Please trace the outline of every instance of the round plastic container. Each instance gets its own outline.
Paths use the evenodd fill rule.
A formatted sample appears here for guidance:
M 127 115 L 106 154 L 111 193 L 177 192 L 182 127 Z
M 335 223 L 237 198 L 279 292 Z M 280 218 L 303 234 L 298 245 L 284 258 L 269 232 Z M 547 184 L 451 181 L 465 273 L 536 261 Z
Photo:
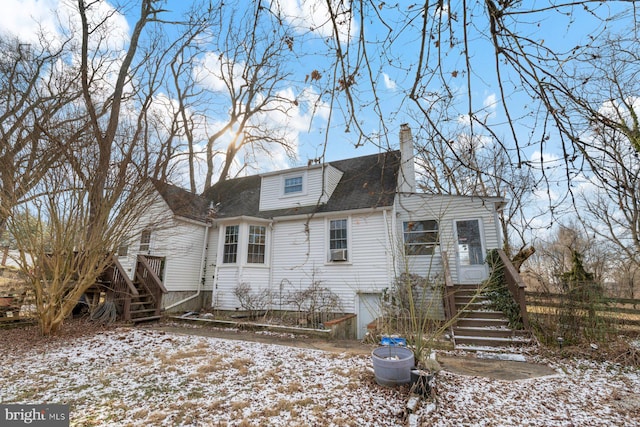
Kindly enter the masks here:
M 388 386 L 393 386 L 410 383 L 411 379 L 411 370 L 414 365 L 414 356 L 412 350 L 402 347 L 389 346 L 376 348 L 372 353 L 372 357 L 375 379 L 379 385 Z

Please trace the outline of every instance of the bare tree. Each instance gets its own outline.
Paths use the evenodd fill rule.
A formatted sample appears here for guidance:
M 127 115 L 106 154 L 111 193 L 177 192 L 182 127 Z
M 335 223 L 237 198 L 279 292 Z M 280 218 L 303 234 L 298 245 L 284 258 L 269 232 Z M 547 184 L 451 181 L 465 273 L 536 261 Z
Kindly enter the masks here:
M 0 62 L 0 236 L 4 230 L 5 222 L 14 204 L 26 202 L 25 197 L 36 185 L 46 171 L 60 161 L 60 151 L 55 148 L 47 135 L 63 136 L 72 125 L 73 119 L 68 116 L 68 105 L 78 99 L 80 94 L 76 84 L 77 76 L 72 69 L 61 66 L 59 61 L 63 60 L 69 52 L 70 39 L 64 40 L 56 46 L 48 40 L 44 34 L 40 34 L 40 45 L 34 45 L 23 43 L 18 39 L 0 35 L 0 48 L 3 53 Z
M 593 101 L 586 93 L 573 90 L 583 82 L 579 79 L 568 80 L 565 70 L 588 69 L 593 46 L 597 46 L 604 56 L 609 48 L 599 42 L 607 32 L 632 35 L 631 39 L 637 40 L 637 10 L 633 1 L 609 1 L 535 2 L 483 0 L 457 2 L 449 0 L 427 1 L 412 4 L 362 1 L 345 2 L 326 0 L 327 20 L 333 36 L 324 38 L 330 51 L 330 75 L 325 78 L 326 93 L 343 113 L 347 128 L 359 132 L 362 140 L 376 143 L 360 119 L 368 114 L 380 122 L 378 135 L 384 136 L 399 112 L 389 110 L 381 82 L 392 77 L 399 102 L 392 104 L 406 110 L 413 109 L 422 117 L 420 130 L 431 137 L 438 136 L 451 157 L 473 172 L 482 175 L 484 171 L 468 157 L 456 151 L 459 140 L 450 138 L 453 129 L 464 119 L 469 140 L 490 139 L 514 168 L 531 168 L 539 177 L 538 191 L 547 191 L 548 202 L 553 209 L 571 198 L 556 195 L 559 181 L 569 191 L 568 183 L 583 171 L 581 159 L 589 155 L 578 147 L 579 135 L 586 129 L 576 127 L 567 111 L 566 99 L 571 94 L 577 98 L 574 102 Z M 484 102 L 487 90 L 496 94 L 490 103 Z M 279 10 L 286 19 L 286 8 Z M 541 154 L 533 159 L 534 150 Z
M 293 38 L 286 27 L 272 20 L 268 10 L 258 1 L 249 7 L 234 7 L 240 4 L 220 4 L 218 8 L 194 8 L 194 14 L 201 25 L 193 43 L 185 44 L 171 65 L 175 84 L 173 89 L 179 104 L 177 110 L 188 145 L 188 158 L 191 191 L 195 191 L 196 183 L 194 179 L 198 147 L 203 147 L 205 167 L 204 191 L 218 180 L 225 180 L 244 167 L 255 163 L 261 157 L 269 157 L 274 147 L 282 147 L 289 156 L 295 156 L 295 149 L 281 123 L 299 102 L 285 91 L 290 83 L 291 73 L 287 66 L 291 61 Z M 244 154 L 245 159 L 238 159 L 239 154 Z
M 56 132 L 56 128 L 44 125 L 37 128 L 61 156 L 55 168 L 45 168 L 28 194 L 29 202 L 18 206 L 10 212 L 9 228 L 23 253 L 31 253 L 31 258 L 22 258 L 22 268 L 26 271 L 35 294 L 42 333 L 47 334 L 56 332 L 84 292 L 95 283 L 111 260 L 115 248 L 135 231 L 136 221 L 153 200 L 150 185 L 144 184 L 149 172 L 144 162 L 137 163 L 145 149 L 143 143 L 149 139 L 148 113 L 160 76 L 152 70 L 159 65 L 150 59 L 164 57 L 150 34 L 144 31 L 149 23 L 158 23 L 160 1 L 144 0 L 140 3 L 139 15 L 124 51 L 120 39 L 115 41 L 113 22 L 120 12 L 98 3 L 78 0 L 75 18 L 80 22 L 79 29 L 71 28 L 71 33 L 80 40 L 74 39 L 73 53 L 77 59 L 77 69 L 70 65 L 69 76 L 79 84 L 78 95 L 61 106 L 67 119 L 63 132 Z M 19 229 L 26 225 L 26 232 Z
M 562 275 L 573 268 L 573 256 L 576 252 L 582 257 L 581 261 L 586 269 L 593 274 L 593 280 L 598 283 L 602 283 L 611 278 L 613 273 L 618 266 L 614 263 L 615 253 L 610 246 L 605 244 L 588 234 L 582 223 L 578 221 L 574 221 L 559 226 L 546 242 L 540 239 L 536 242 L 537 252 L 528 263 L 529 272 L 533 273 L 546 290 L 554 292 L 564 292 L 562 279 Z
M 574 144 L 584 162 L 582 168 L 585 177 L 575 183 L 579 208 L 577 212 L 590 233 L 602 241 L 613 245 L 624 259 L 631 263 L 631 270 L 640 265 L 640 189 L 640 97 L 637 93 L 640 89 L 640 49 L 635 41 L 620 39 L 607 41 L 607 50 L 591 51 L 590 69 L 575 70 L 572 76 L 574 80 L 581 79 L 582 83 L 566 96 L 567 116 L 571 117 L 575 124 L 581 124 L 582 131 L 575 139 Z

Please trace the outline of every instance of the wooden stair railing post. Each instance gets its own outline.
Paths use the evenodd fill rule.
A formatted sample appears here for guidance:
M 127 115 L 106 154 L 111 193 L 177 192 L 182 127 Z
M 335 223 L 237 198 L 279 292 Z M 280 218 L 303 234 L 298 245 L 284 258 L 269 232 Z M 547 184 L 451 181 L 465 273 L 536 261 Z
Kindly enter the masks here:
M 449 264 L 448 252 L 442 250 L 441 255 L 443 268 L 445 281 L 445 289 L 444 298 L 445 308 L 447 320 L 451 320 L 455 318 L 457 314 L 457 309 L 455 303 L 455 290 Z
M 497 250 L 505 269 L 505 277 L 506 283 L 511 294 L 520 307 L 521 319 L 525 330 L 529 330 L 530 328 L 527 310 L 525 291 L 526 286 L 524 282 L 506 254 L 503 250 Z

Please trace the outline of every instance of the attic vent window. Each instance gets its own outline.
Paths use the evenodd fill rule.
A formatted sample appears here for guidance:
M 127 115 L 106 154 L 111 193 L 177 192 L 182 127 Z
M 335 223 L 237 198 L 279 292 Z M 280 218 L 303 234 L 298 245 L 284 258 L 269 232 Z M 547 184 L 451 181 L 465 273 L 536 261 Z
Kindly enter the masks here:
M 285 178 L 284 183 L 284 194 L 288 194 L 301 193 L 303 190 L 303 180 L 302 176 L 294 176 L 296 177 Z

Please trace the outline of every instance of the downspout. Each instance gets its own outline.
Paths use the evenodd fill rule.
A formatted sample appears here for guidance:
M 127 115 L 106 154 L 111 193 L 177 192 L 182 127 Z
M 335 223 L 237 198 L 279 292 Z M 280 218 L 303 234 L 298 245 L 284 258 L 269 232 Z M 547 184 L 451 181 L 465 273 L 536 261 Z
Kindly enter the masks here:
M 201 256 L 200 271 L 201 276 L 197 288 L 197 292 L 193 295 L 172 304 L 164 308 L 165 311 L 180 305 L 186 302 L 196 298 L 200 296 L 201 292 L 205 279 L 203 271 L 204 271 L 205 265 L 206 256 L 208 249 L 208 237 L 209 231 L 211 224 L 207 223 L 205 227 L 203 243 L 203 247 Z
M 268 277 L 268 289 L 270 290 L 270 294 L 273 295 L 273 269 L 272 267 L 273 259 L 274 231 L 273 233 L 274 225 L 273 220 L 269 224 L 270 235 L 269 236 L 269 243 L 268 254 L 265 254 L 265 257 L 269 260 L 268 266 L 269 270 Z M 270 309 L 273 310 L 273 297 L 271 297 Z M 281 294 L 279 291 L 279 306 L 281 309 Z
M 391 272 L 395 257 L 394 256 L 394 246 L 392 242 L 392 236 L 390 235 L 392 232 L 392 225 L 389 221 L 387 210 L 385 209 L 383 212 L 383 219 L 385 226 L 387 229 L 385 241 L 385 244 L 388 249 L 388 255 L 386 268 L 387 278 L 387 284 L 392 284 Z
M 397 218 L 398 214 L 397 205 L 401 196 L 401 192 L 396 192 L 393 203 L 392 207 L 391 220 L 391 228 L 392 250 L 392 271 L 393 275 L 392 280 L 397 276 L 398 270 L 398 256 L 404 256 L 404 242 L 400 242 L 399 239 L 397 227 Z

